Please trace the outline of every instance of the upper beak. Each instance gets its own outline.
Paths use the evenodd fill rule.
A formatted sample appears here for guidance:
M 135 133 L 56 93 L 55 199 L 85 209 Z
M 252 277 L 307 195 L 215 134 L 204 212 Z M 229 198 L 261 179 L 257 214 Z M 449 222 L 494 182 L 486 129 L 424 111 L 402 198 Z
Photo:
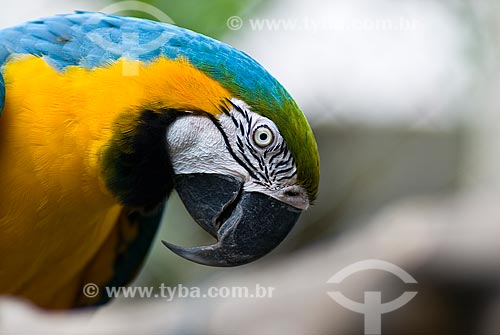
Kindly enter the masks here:
M 175 187 L 185 206 L 195 221 L 208 232 L 217 239 L 218 243 L 208 246 L 185 248 L 179 247 L 163 241 L 164 245 L 178 255 L 194 262 L 205 265 L 227 267 L 245 264 L 253 261 L 265 255 L 275 248 L 288 234 L 300 216 L 301 210 L 261 193 L 243 191 L 243 182 L 234 178 L 222 175 L 212 174 L 184 174 L 175 176 Z

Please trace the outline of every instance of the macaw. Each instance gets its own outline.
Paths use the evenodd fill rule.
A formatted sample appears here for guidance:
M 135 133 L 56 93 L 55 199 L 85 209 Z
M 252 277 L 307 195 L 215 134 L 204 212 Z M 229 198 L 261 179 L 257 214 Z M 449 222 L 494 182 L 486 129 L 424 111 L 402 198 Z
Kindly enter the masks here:
M 0 171 L 0 293 L 23 297 L 44 308 L 62 309 L 105 303 L 109 298 L 102 292 L 94 298 L 81 294 L 85 283 L 94 283 L 100 287 L 125 286 L 140 268 L 155 235 L 168 196 L 175 189 L 194 220 L 218 241 L 214 245 L 184 248 L 163 242 L 173 252 L 191 261 L 212 266 L 236 266 L 251 262 L 270 252 L 287 236 L 301 214 L 317 197 L 319 178 L 319 157 L 316 142 L 307 120 L 288 92 L 260 65 L 246 54 L 226 44 L 177 26 L 140 19 L 88 12 L 78 12 L 36 20 L 0 31 Z

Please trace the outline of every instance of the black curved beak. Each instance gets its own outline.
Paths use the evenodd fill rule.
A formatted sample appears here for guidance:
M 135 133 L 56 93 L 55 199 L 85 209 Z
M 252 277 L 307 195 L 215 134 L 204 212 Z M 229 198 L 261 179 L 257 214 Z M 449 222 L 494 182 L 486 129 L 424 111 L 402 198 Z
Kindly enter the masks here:
M 243 182 L 228 176 L 213 174 L 187 174 L 175 176 L 175 187 L 184 204 L 195 221 L 208 232 L 217 239 L 217 243 L 207 246 L 184 248 L 162 241 L 165 246 L 181 257 L 203 265 L 226 267 L 242 265 L 253 261 L 267 254 L 283 241 L 295 224 L 301 214 L 301 210 L 261 193 L 242 191 Z

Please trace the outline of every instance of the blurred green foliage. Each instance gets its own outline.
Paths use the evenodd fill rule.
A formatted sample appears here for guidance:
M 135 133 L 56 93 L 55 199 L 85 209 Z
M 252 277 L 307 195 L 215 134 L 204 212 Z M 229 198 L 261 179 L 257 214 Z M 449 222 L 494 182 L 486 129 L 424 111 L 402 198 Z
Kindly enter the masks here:
M 154 0 L 146 0 L 141 2 L 149 4 L 159 9 L 171 18 L 176 25 L 193 30 L 211 37 L 217 38 L 229 31 L 226 24 L 228 18 L 232 16 L 242 16 L 254 10 L 261 4 L 263 4 L 263 0 L 190 0 L 176 1 Z M 155 18 L 148 16 L 147 13 L 131 11 L 129 12 L 117 13 L 122 15 L 138 17 L 155 20 Z M 116 3 L 120 1 L 112 1 Z

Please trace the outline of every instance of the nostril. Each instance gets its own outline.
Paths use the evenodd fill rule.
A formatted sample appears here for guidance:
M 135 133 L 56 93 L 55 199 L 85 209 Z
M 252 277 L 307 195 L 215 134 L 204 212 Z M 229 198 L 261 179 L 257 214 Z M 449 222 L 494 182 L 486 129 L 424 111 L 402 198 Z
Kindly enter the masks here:
M 299 196 L 300 194 L 301 193 L 295 190 L 287 190 L 286 192 L 285 190 L 285 195 L 291 197 Z

